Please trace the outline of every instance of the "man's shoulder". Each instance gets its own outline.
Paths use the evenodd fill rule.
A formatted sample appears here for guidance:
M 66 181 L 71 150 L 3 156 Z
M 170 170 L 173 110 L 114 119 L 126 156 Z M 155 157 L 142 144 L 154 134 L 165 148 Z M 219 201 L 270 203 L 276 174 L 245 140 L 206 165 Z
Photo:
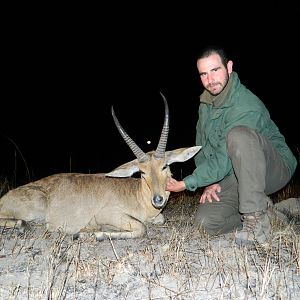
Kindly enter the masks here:
M 237 92 L 233 94 L 234 101 L 234 105 L 241 107 L 241 108 L 254 110 L 263 111 L 267 110 L 262 100 L 250 90 L 248 88 L 241 84 L 240 89 L 236 91 Z

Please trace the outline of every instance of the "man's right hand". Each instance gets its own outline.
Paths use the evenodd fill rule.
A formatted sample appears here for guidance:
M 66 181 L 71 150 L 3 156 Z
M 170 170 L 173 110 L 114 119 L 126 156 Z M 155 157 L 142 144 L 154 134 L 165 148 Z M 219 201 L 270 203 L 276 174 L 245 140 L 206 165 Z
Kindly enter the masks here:
M 186 189 L 186 187 L 184 181 L 177 181 L 177 180 L 173 178 L 169 178 L 167 182 L 167 185 L 166 190 L 172 192 L 180 192 Z

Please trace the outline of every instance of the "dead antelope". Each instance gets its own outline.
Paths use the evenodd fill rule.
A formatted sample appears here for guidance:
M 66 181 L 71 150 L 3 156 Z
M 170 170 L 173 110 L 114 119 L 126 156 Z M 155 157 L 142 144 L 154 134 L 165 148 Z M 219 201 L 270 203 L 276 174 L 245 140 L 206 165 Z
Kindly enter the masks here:
M 166 147 L 169 129 L 169 112 L 167 102 L 163 95 L 165 110 L 164 123 L 159 142 L 156 150 L 144 153 L 122 128 L 112 108 L 112 114 L 114 122 L 121 135 L 136 157 L 133 161 L 128 162 L 105 174 L 90 174 L 68 173 L 55 174 L 13 189 L 3 196 L 0 200 L 0 226 L 23 225 L 30 221 L 46 223 L 46 227 L 50 231 L 61 230 L 76 237 L 85 232 L 93 232 L 98 240 L 102 240 L 109 235 L 113 239 L 137 238 L 145 235 L 145 222 L 164 224 L 164 218 L 161 212 L 167 203 L 170 194 L 165 190 L 167 180 L 171 175 L 169 165 L 175 162 L 183 162 L 191 158 L 200 150 L 200 146 L 181 148 L 171 151 L 165 151 Z M 140 178 L 131 177 L 135 172 L 140 172 Z

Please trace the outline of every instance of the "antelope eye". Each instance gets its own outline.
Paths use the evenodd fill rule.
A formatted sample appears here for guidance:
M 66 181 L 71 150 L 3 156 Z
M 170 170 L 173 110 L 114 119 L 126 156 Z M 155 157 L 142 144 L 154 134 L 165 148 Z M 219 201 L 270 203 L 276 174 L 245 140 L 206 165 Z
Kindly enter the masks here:
M 168 165 L 164 165 L 162 169 L 163 170 L 167 169 L 168 167 Z

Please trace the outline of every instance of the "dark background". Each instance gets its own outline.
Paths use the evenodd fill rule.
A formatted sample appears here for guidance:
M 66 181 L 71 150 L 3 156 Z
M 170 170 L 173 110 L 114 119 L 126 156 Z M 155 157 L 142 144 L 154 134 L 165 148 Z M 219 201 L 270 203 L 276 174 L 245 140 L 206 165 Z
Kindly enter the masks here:
M 259 5 L 221 6 L 215 3 L 211 6 L 145 4 L 141 5 L 113 4 L 109 7 L 100 5 L 18 6 L 7 8 L 2 37 L 2 85 L 0 135 L 1 154 L 0 159 L 0 174 L 19 184 L 58 172 L 84 172 L 88 173 L 107 172 L 119 165 L 135 158 L 117 131 L 111 116 L 112 104 L 120 122 L 126 131 L 145 152 L 156 147 L 163 123 L 164 111 L 160 91 L 167 97 L 170 111 L 170 129 L 167 150 L 194 145 L 198 105 L 202 88 L 196 67 L 196 57 L 199 50 L 208 44 L 216 44 L 223 46 L 234 63 L 234 70 L 238 72 L 241 81 L 264 102 L 294 153 L 298 154 L 299 144 L 298 80 L 295 75 L 299 58 L 295 39 L 297 34 L 293 6 L 281 6 L 275 2 L 263 10 Z M 174 164 L 173 170 L 177 177 L 183 177 L 193 170 L 193 160 L 182 164 Z M 146 140 L 151 140 L 152 144 L 148 145 Z

